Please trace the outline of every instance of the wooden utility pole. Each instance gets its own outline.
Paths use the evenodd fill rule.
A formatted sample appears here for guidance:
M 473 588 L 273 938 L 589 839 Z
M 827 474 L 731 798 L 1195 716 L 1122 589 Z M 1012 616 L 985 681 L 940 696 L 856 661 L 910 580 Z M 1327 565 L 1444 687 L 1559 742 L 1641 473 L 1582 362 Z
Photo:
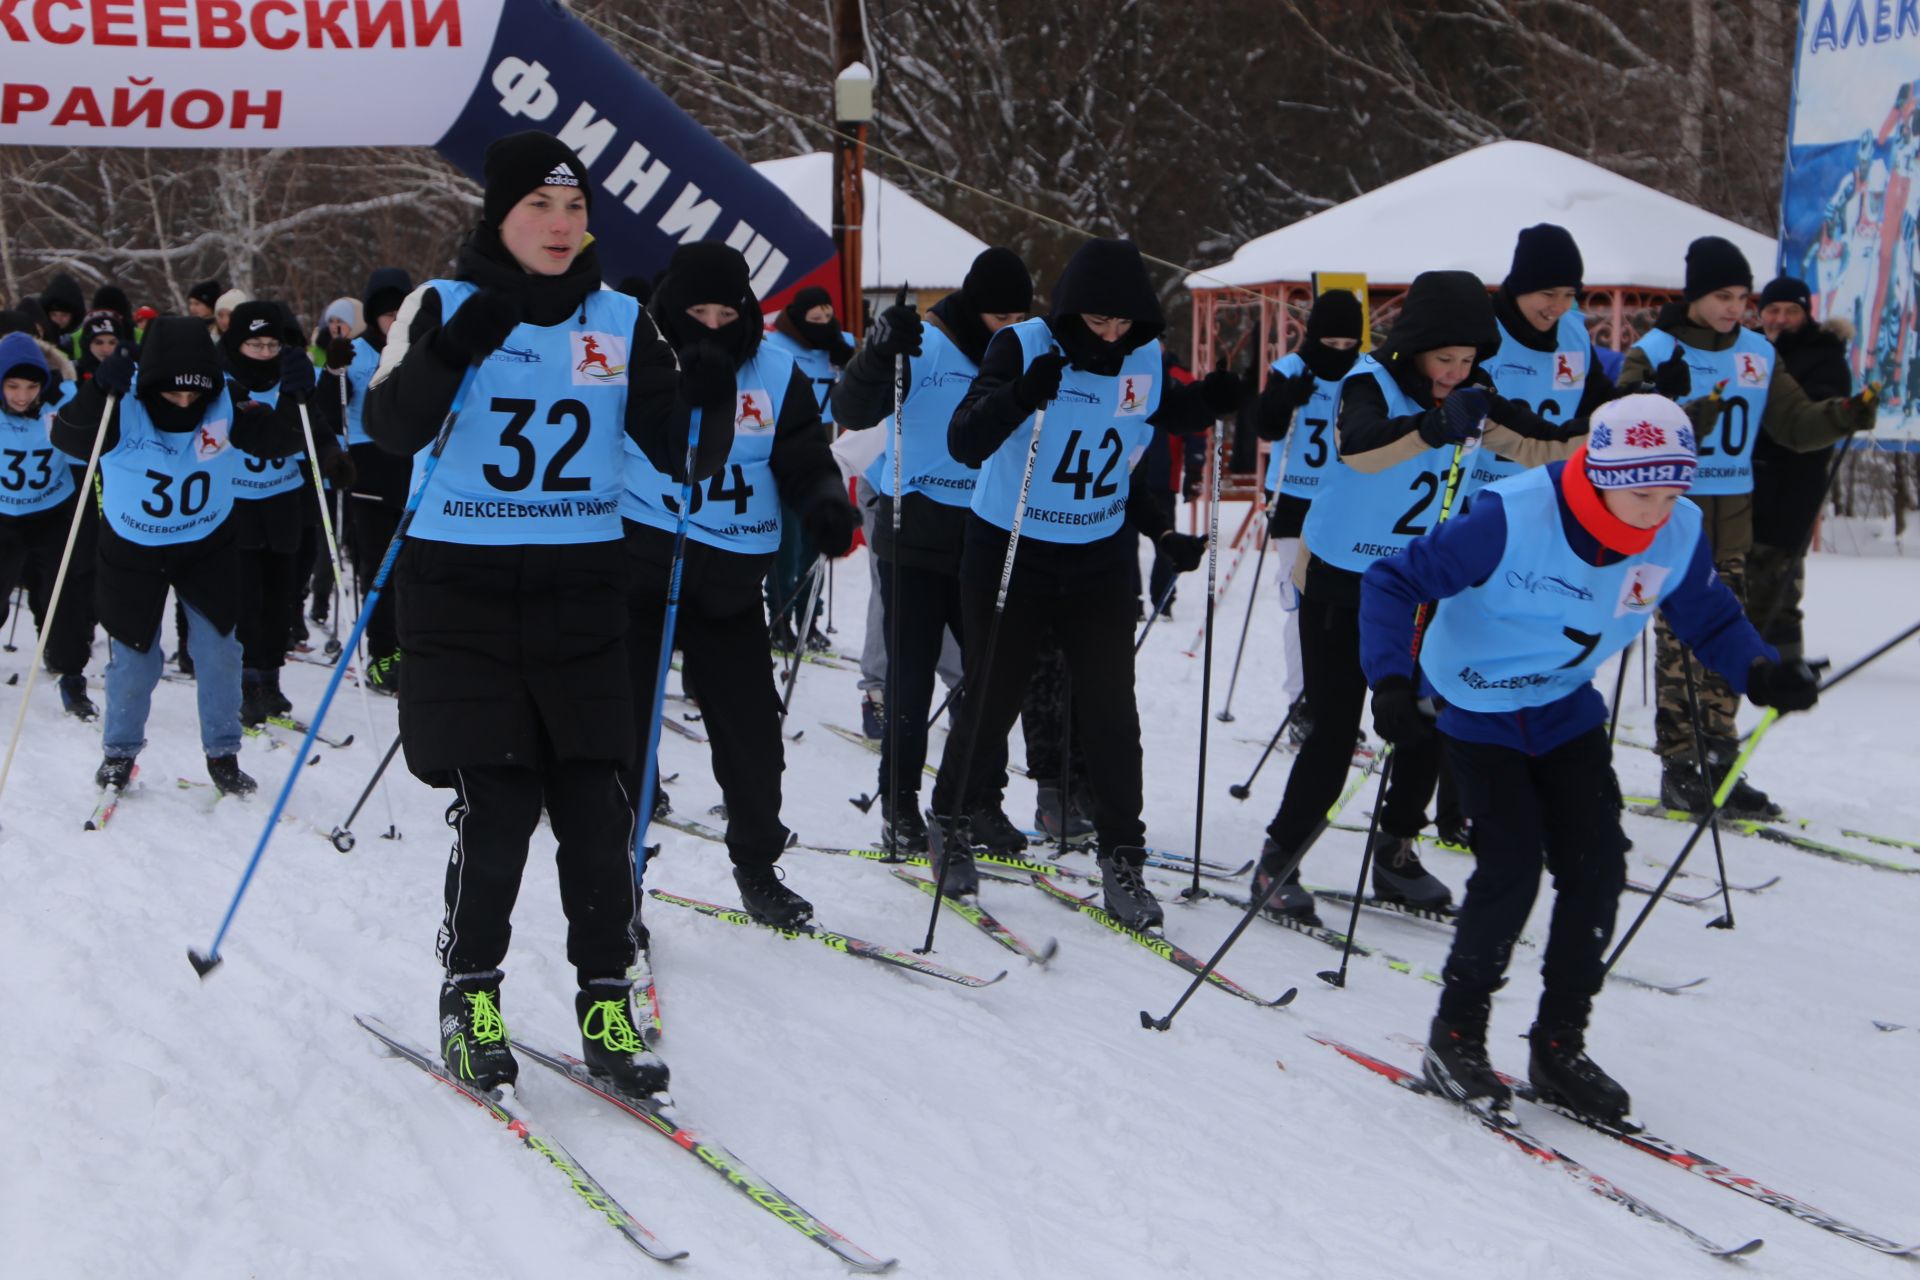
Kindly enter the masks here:
M 840 258 L 838 317 L 841 327 L 856 334 L 865 331 L 862 310 L 862 229 L 864 221 L 864 146 L 872 110 L 872 74 L 865 65 L 866 43 L 861 0 L 833 0 L 835 88 L 835 128 L 832 205 L 833 232 Z

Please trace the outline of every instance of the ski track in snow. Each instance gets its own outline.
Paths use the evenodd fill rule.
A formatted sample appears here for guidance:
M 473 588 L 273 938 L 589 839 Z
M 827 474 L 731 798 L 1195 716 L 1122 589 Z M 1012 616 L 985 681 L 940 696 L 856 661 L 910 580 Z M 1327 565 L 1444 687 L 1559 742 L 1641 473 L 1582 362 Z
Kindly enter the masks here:
M 976 992 L 648 903 L 679 1111 L 824 1221 L 916 1277 L 1229 1277 L 1279 1274 L 1554 1280 L 1728 1275 L 1721 1264 L 1532 1163 L 1462 1117 L 1398 1091 L 1304 1037 L 1318 1029 L 1410 1066 L 1392 1032 L 1423 1036 L 1437 989 L 1357 957 L 1345 992 L 1314 979 L 1339 957 L 1316 942 L 1256 923 L 1221 967 L 1259 995 L 1301 989 L 1291 1009 L 1269 1012 L 1202 990 L 1165 1035 L 1139 1029 L 1138 1010 L 1166 1011 L 1187 975 L 1030 889 L 986 882 L 986 904 L 1023 937 L 1062 944 L 1050 969 L 1026 966 L 950 915 L 939 923 L 939 961 L 1004 983 Z M 0 1161 L 0 1227 L 10 1276 L 403 1277 L 471 1267 L 511 1277 L 646 1275 L 654 1267 L 579 1203 L 562 1178 L 468 1103 L 380 1050 L 351 1015 L 371 1011 L 423 1046 L 434 1044 L 446 800 L 395 768 L 389 782 L 403 840 L 384 841 L 385 804 L 371 799 L 346 857 L 319 835 L 344 817 L 394 732 L 395 704 L 342 689 L 328 726 L 357 740 L 307 769 L 210 979 L 197 980 L 183 953 L 208 943 L 295 753 L 244 748 L 262 793 L 212 808 L 172 779 L 203 776 L 190 687 L 159 686 L 140 787 L 104 833 L 84 833 L 100 731 L 65 718 L 43 677 L 8 789 L 0 838 L 0 986 L 7 1094 L 24 1103 Z M 1910 1187 L 1920 1111 L 1908 1104 L 1917 1042 L 1874 1030 L 1871 1018 L 1920 1023 L 1911 970 L 1920 882 L 1729 835 L 1733 879 L 1784 878 L 1764 895 L 1736 895 L 1737 932 L 1707 931 L 1712 910 L 1662 903 L 1621 966 L 1647 978 L 1713 980 L 1680 998 L 1610 986 L 1599 1000 L 1590 1044 L 1652 1129 L 1881 1235 L 1920 1238 Z M 521 1100 L 629 1209 L 708 1277 L 831 1277 L 845 1268 L 655 1135 L 523 1058 Z M 1795 813 L 1825 822 L 1920 838 L 1920 796 L 1912 789 L 1920 646 L 1908 644 L 1841 688 L 1816 715 L 1782 721 L 1757 754 L 1751 776 Z M 1910 1270 L 1543 1113 L 1524 1117 L 1534 1132 L 1724 1245 L 1765 1236 L 1753 1275 L 1876 1278 Z M 858 723 L 854 674 L 807 664 L 798 683 L 785 783 L 785 820 L 812 844 L 871 844 L 880 824 L 844 801 L 873 787 L 877 758 L 822 727 Z M 1190 847 L 1201 664 L 1182 655 L 1200 619 L 1205 578 L 1190 574 L 1139 663 L 1151 842 Z M 1282 711 L 1277 607 L 1269 563 L 1230 725 L 1212 724 L 1205 851 L 1234 862 L 1256 854 L 1291 757 L 1272 759 L 1245 804 L 1229 799 Z M 571 988 L 548 831 L 540 831 L 521 894 L 502 1007 L 517 1035 L 572 1051 Z M 1845 663 L 1913 621 L 1920 563 L 1820 555 L 1810 569 L 1809 648 Z M 783 863 L 826 926 L 904 950 L 921 942 L 930 900 L 866 862 L 794 852 Z M 657 827 L 648 885 L 735 903 L 722 847 Z M 1521 948 L 1494 1012 L 1494 1059 L 1522 1074 L 1539 953 Z M 702 745 L 668 735 L 661 751 L 677 812 L 701 818 L 719 798 Z M 1226 904 L 1177 905 L 1175 877 L 1159 874 L 1171 938 L 1204 959 L 1236 919 Z M 1449 936 L 1423 924 L 1363 913 L 1360 937 L 1438 971 Z M 1651 882 L 1687 828 L 1629 815 L 1634 875 Z M 865 551 L 836 569 L 837 645 L 858 645 L 866 590 Z M 1310 881 L 1351 884 L 1363 837 L 1331 831 L 1305 863 Z M 1224 699 L 1252 564 L 1218 610 L 1214 704 Z M 1658 786 L 1654 756 L 1623 745 L 1616 763 L 1629 793 Z M 311 713 L 328 673 L 291 663 L 285 682 L 302 715 Z M 1651 739 L 1633 658 L 1622 733 Z M 1460 893 L 1469 860 L 1435 852 L 1429 866 Z M 1019 823 L 1031 813 L 1032 783 L 1014 778 L 1007 811 Z M 1544 939 L 1550 893 L 1543 892 L 1528 931 Z M 25 673 L 26 645 L 0 668 Z M 1689 868 L 1712 870 L 1705 840 Z M 19 687 L 0 690 L 10 723 Z

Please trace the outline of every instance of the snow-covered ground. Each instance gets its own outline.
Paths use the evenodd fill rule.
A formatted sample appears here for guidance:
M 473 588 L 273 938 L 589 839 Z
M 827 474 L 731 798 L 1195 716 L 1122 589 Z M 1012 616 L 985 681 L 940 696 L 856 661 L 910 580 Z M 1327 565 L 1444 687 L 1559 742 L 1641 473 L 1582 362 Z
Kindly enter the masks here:
M 1404 1094 L 1307 1039 L 1320 1029 L 1405 1065 L 1415 1056 L 1390 1035 L 1424 1033 L 1436 988 L 1375 961 L 1357 960 L 1344 992 L 1314 979 L 1338 956 L 1312 940 L 1256 923 L 1222 968 L 1261 994 L 1301 988 L 1291 1008 L 1270 1012 L 1203 990 L 1166 1035 L 1140 1029 L 1139 1010 L 1165 1011 L 1187 975 L 1030 889 L 988 884 L 985 903 L 1020 934 L 1062 943 L 1049 970 L 1029 968 L 950 916 L 940 923 L 937 959 L 1005 982 L 970 991 L 653 903 L 649 908 L 679 1109 L 825 1221 L 919 1277 L 1341 1276 L 1574 1278 L 1718 1276 L 1726 1267 L 1521 1155 L 1442 1106 Z M 0 1081 L 16 1106 L 0 1156 L 0 1271 L 24 1277 L 619 1276 L 656 1268 L 590 1214 L 553 1170 L 459 1098 L 381 1052 L 351 1016 L 373 1011 L 424 1045 L 433 1044 L 446 799 L 395 770 L 389 787 L 401 841 L 379 840 L 388 812 L 376 795 L 343 857 L 321 835 L 344 817 L 394 732 L 394 704 L 343 695 L 329 726 L 358 740 L 306 770 L 212 978 L 196 979 L 185 950 L 208 944 L 294 753 L 246 747 L 262 795 L 216 805 L 173 780 L 202 777 L 190 687 L 161 685 L 140 789 L 105 833 L 83 835 L 100 735 L 66 717 L 42 679 L 0 817 Z M 1920 879 L 1840 864 L 1749 838 L 1727 839 L 1734 880 L 1782 879 L 1762 895 L 1736 895 L 1737 931 L 1705 930 L 1713 911 L 1663 903 L 1621 966 L 1647 978 L 1712 980 L 1679 997 L 1610 985 L 1599 1003 L 1591 1044 L 1653 1129 L 1880 1234 L 1920 1239 L 1912 1182 L 1920 1112 L 1911 1100 L 1920 1031 L 1877 1031 L 1873 1019 L 1920 1026 L 1912 971 Z M 835 1276 L 844 1268 L 656 1136 L 528 1062 L 521 1098 L 649 1227 L 692 1253 L 686 1272 L 717 1277 Z M 1752 776 L 1798 815 L 1920 838 L 1913 746 L 1920 709 L 1920 645 L 1904 646 L 1765 741 Z M 1544 1114 L 1535 1131 L 1722 1244 L 1764 1235 L 1767 1248 L 1739 1266 L 1774 1277 L 1894 1277 L 1910 1269 Z M 875 757 L 822 727 L 859 724 L 854 675 L 809 664 L 800 677 L 785 784 L 787 822 L 816 845 L 870 844 L 879 824 L 845 802 L 874 786 Z M 1183 655 L 1202 615 L 1197 575 L 1140 659 L 1151 840 L 1170 849 L 1192 844 L 1201 664 Z M 1230 724 L 1212 723 L 1205 851 L 1236 862 L 1255 856 L 1289 758 L 1272 761 L 1246 804 L 1228 798 L 1281 714 L 1278 624 L 1269 564 Z M 548 836 L 541 832 L 521 897 L 503 1007 L 518 1035 L 571 1048 L 571 985 Z M 1920 602 L 1920 563 L 1820 555 L 1812 567 L 1810 647 L 1845 663 L 1910 623 Z M 784 864 L 825 925 L 904 949 L 920 942 L 929 901 L 874 864 L 795 851 Z M 648 884 L 733 902 L 721 847 L 663 829 Z M 1521 950 L 1495 1012 L 1496 1060 L 1521 1072 L 1538 954 Z M 677 811 L 697 817 L 719 799 L 701 746 L 668 734 L 662 748 Z M 1368 914 L 1361 939 L 1437 971 L 1448 937 L 1430 925 Z M 1234 922 L 1230 907 L 1168 905 L 1168 935 L 1205 956 Z M 838 644 L 857 648 L 867 579 L 863 551 L 836 573 Z M 1213 698 L 1222 702 L 1252 571 L 1250 556 L 1221 607 Z M 1686 828 L 1629 816 L 1635 875 L 1652 880 Z M 1362 837 L 1332 831 L 1306 863 L 1309 882 L 1351 885 Z M 1653 755 L 1622 746 L 1617 767 L 1630 793 L 1657 784 Z M 304 714 L 323 690 L 323 669 L 295 664 L 285 682 Z M 1651 737 L 1634 661 L 1622 736 Z M 1431 867 L 1459 891 L 1468 860 L 1435 853 Z M 1031 783 L 1015 778 L 1008 812 L 1031 814 Z M 0 657 L 0 678 L 27 668 L 26 646 Z M 11 724 L 19 687 L 0 687 L 0 713 Z

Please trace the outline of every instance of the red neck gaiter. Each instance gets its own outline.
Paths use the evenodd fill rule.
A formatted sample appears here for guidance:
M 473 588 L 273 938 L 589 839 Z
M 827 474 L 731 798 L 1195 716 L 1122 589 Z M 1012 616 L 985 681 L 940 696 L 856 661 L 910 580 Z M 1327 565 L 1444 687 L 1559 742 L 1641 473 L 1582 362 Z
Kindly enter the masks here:
M 1562 489 L 1570 509 L 1582 527 L 1609 550 L 1622 555 L 1638 554 L 1648 549 L 1661 526 L 1645 529 L 1636 528 L 1622 521 L 1608 510 L 1585 470 L 1586 447 L 1583 443 L 1568 460 L 1562 472 Z

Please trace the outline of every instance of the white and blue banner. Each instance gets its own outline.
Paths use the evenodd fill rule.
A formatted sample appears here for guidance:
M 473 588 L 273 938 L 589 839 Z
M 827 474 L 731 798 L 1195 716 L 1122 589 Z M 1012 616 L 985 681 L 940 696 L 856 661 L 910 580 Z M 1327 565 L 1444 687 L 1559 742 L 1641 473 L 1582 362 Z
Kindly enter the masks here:
M 756 292 L 773 306 L 807 283 L 837 291 L 834 243 L 796 205 L 678 107 L 555 0 L 0 0 L 0 144 L 79 147 L 433 146 L 477 179 L 487 144 L 505 134 L 534 127 L 557 135 L 578 150 L 596 184 L 592 227 L 607 277 L 653 276 L 681 242 L 714 238 L 735 245 L 748 259 Z
M 1780 272 L 1807 280 L 1818 318 L 1842 317 L 1853 329 L 1848 352 L 1857 387 L 1880 382 L 1883 396 L 1875 437 L 1911 447 L 1920 441 L 1920 356 L 1916 352 L 1916 311 L 1920 306 L 1920 181 L 1915 159 L 1920 152 L 1920 0 L 1802 0 L 1783 199 Z

